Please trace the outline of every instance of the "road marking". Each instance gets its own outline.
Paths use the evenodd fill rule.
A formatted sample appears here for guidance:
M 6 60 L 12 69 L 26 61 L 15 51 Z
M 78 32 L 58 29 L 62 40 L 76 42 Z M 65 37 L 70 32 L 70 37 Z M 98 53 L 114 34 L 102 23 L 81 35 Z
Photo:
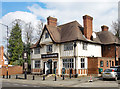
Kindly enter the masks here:
M 38 86 L 32 86 L 35 87 L 40 87 Z
M 24 86 L 29 86 L 27 85 L 21 85 Z
M 12 84 L 15 85 L 20 85 L 18 84 Z

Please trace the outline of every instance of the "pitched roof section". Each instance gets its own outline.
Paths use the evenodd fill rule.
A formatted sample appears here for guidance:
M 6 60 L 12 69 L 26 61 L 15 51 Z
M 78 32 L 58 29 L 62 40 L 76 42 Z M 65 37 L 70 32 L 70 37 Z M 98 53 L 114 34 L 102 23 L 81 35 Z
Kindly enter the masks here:
M 48 31 L 53 42 L 58 43 L 67 42 L 72 41 L 79 40 L 92 43 L 103 44 L 111 44 L 115 43 L 120 44 L 120 40 L 117 39 L 117 37 L 115 37 L 112 33 L 108 31 L 94 32 L 96 35 L 96 37 L 91 40 L 86 39 L 84 35 L 83 36 L 84 28 L 76 21 L 74 21 L 72 22 L 58 26 L 55 26 L 45 25 L 44 29 L 40 38 L 40 40 L 38 40 L 36 44 L 31 47 L 32 48 L 34 48 L 40 46 L 39 44 L 42 37 L 43 33 L 45 29 Z M 116 43 L 115 41 L 116 38 Z
M 48 31 L 53 41 L 57 43 L 67 42 L 71 41 L 78 40 L 89 42 L 94 43 L 101 43 L 98 37 L 94 38 L 92 41 L 85 38 L 83 34 L 85 34 L 83 32 L 84 28 L 76 21 L 74 21 L 72 22 L 58 26 L 57 27 L 53 26 L 46 25 Z
M 97 32 L 97 34 L 102 44 L 112 44 L 117 43 L 115 44 L 120 44 L 120 40 L 112 33 L 108 31 L 100 31 L 102 32 Z

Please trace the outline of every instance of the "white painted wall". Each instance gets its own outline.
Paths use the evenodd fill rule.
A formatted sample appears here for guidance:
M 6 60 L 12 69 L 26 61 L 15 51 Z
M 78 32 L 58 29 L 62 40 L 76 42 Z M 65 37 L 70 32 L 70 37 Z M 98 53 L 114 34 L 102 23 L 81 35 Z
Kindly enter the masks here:
M 78 47 L 78 56 L 86 56 L 84 57 L 88 56 L 101 57 L 101 45 L 94 44 L 88 43 L 87 48 L 87 50 L 83 50 L 83 42 L 79 42 L 77 43 Z

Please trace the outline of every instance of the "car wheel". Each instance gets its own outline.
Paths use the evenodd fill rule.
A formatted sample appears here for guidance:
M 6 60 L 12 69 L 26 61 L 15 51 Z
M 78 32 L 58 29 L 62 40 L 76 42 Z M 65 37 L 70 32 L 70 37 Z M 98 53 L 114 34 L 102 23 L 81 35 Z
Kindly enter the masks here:
M 116 75 L 115 80 L 116 82 L 118 79 Z
M 105 80 L 105 78 L 102 79 Z

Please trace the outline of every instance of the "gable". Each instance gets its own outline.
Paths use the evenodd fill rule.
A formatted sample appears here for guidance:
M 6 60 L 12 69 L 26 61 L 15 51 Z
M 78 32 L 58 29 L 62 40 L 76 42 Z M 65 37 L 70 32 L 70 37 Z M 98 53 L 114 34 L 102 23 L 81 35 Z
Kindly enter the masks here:
M 40 39 L 40 44 L 48 44 L 53 42 L 51 38 L 50 34 L 46 28 L 44 28 L 43 32 Z

